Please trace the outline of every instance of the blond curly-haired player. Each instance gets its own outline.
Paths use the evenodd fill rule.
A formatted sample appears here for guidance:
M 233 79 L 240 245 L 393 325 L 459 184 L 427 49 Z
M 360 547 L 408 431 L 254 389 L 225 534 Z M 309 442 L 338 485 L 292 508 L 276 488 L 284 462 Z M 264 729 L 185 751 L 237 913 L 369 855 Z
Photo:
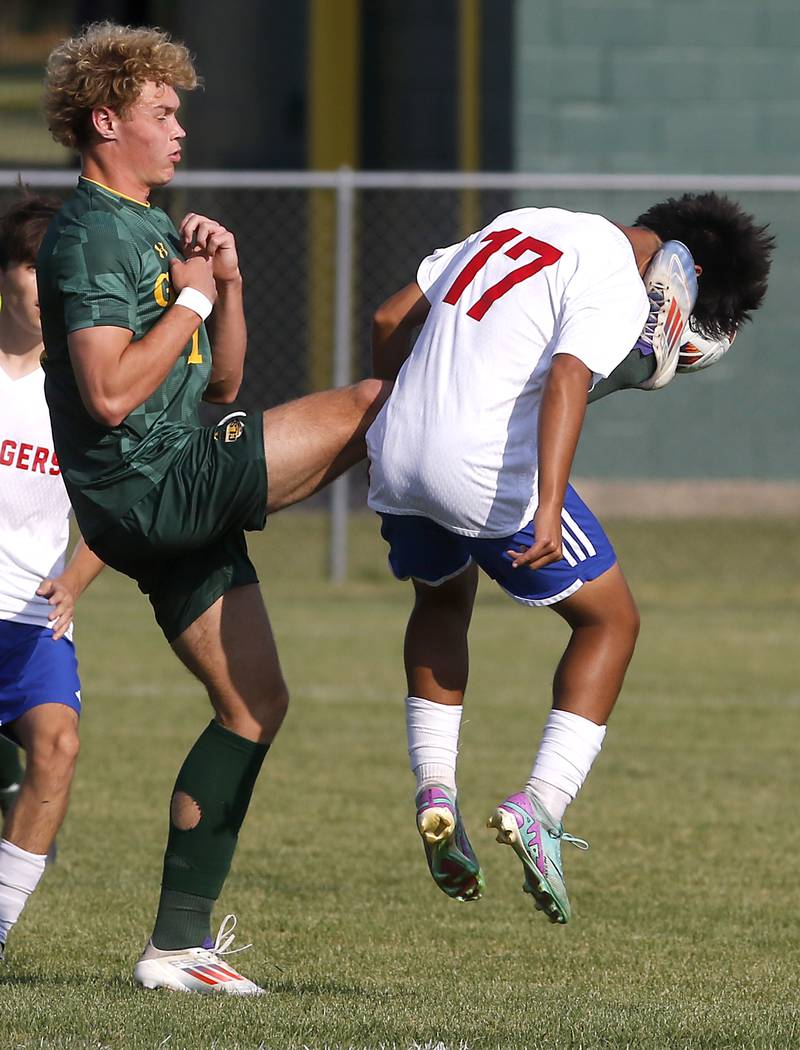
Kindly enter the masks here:
M 238 836 L 262 762 L 287 710 L 288 696 L 266 611 L 245 543 L 245 531 L 263 529 L 267 515 L 311 495 L 365 455 L 364 435 L 390 385 L 373 380 L 313 395 L 259 414 L 233 413 L 216 427 L 200 426 L 197 413 L 199 402 L 232 403 L 241 384 L 247 341 L 242 282 L 234 234 L 212 218 L 190 212 L 176 229 L 166 214 L 150 203 L 150 191 L 171 181 L 185 140 L 178 90 L 191 90 L 198 81 L 189 52 L 161 31 L 101 23 L 56 47 L 48 60 L 44 106 L 54 137 L 80 154 L 81 172 L 77 188 L 50 228 L 39 259 L 38 276 L 46 351 L 46 390 L 64 479 L 86 542 L 104 561 L 137 580 L 175 654 L 206 688 L 215 714 L 179 771 L 170 807 L 169 833 L 154 931 L 133 973 L 140 985 L 203 993 L 259 994 L 262 990 L 223 960 L 232 939 L 228 920 L 213 940 L 210 914 L 230 868 Z

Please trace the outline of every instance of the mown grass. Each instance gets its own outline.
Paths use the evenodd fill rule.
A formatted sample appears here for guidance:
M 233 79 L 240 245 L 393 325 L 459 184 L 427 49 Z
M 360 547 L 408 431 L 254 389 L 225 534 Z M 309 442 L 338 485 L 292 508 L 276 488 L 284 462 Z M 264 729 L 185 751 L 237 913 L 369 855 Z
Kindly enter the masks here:
M 546 710 L 552 672 L 566 636 L 562 622 L 546 611 L 524 611 L 482 584 L 474 626 L 468 720 L 463 731 L 460 781 L 463 810 L 486 871 L 488 895 L 475 906 L 448 901 L 430 881 L 415 828 L 403 730 L 401 647 L 410 594 L 385 573 L 382 544 L 370 516 L 354 520 L 351 582 L 336 588 L 324 581 L 323 521 L 311 513 L 279 515 L 253 544 L 294 704 L 265 767 L 217 915 L 239 914 L 241 942 L 254 941 L 240 968 L 269 987 L 269 995 L 257 1001 L 225 1001 L 138 992 L 129 977 L 154 916 L 170 788 L 180 761 L 208 717 L 203 696 L 163 643 L 135 586 L 109 572 L 85 598 L 78 635 L 84 691 L 83 752 L 59 858 L 16 929 L 0 979 L 0 1048 L 398 1047 L 483 1048 L 786 1048 L 800 1045 L 797 981 L 800 953 L 798 788 L 800 545 L 794 523 L 722 522 L 617 523 L 609 528 L 643 614 L 641 643 L 599 761 L 569 816 L 569 829 L 591 840 L 590 853 L 568 852 L 565 859 L 575 918 L 567 928 L 552 928 L 531 906 L 511 851 L 498 848 L 482 825 L 495 802 L 526 779 Z

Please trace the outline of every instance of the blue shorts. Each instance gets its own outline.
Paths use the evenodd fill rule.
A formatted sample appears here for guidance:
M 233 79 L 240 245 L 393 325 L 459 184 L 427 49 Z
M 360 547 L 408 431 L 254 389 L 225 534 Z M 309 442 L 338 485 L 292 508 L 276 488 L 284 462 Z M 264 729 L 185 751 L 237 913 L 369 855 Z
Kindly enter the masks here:
M 616 558 L 612 545 L 592 512 L 569 485 L 562 514 L 562 559 L 536 571 L 525 567 L 514 569 L 507 551 L 528 549 L 534 542 L 532 521 L 509 537 L 480 539 L 465 537 L 451 532 L 425 517 L 382 514 L 382 535 L 390 546 L 389 564 L 397 579 L 413 579 L 436 586 L 460 574 L 473 560 L 514 599 L 528 606 L 545 606 L 554 604 L 570 596 L 585 583 L 600 576 L 615 564 Z
M 81 706 L 78 667 L 73 643 L 64 637 L 54 642 L 51 628 L 0 620 L 0 727 L 12 722 L 32 708 L 45 703 L 57 703 L 65 705 L 80 713 Z

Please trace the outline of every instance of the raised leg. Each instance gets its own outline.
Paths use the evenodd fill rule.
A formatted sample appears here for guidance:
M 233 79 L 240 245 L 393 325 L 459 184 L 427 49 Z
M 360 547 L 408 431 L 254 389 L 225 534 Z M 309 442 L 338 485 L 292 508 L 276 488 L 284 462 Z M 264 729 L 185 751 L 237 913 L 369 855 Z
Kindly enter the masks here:
M 385 381 L 369 379 L 350 386 L 313 394 L 266 411 L 263 416 L 264 440 L 268 481 L 267 510 L 272 513 L 307 498 L 366 456 L 365 434 L 391 391 L 392 384 Z

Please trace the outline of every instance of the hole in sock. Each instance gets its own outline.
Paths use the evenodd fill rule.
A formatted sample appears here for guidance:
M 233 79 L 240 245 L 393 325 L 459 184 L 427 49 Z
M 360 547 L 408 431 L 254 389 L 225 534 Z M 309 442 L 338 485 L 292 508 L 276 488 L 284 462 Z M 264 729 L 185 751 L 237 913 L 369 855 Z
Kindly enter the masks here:
M 202 816 L 201 808 L 195 800 L 185 792 L 179 790 L 174 793 L 171 801 L 170 814 L 172 824 L 177 830 L 186 831 L 196 828 L 200 821 Z

